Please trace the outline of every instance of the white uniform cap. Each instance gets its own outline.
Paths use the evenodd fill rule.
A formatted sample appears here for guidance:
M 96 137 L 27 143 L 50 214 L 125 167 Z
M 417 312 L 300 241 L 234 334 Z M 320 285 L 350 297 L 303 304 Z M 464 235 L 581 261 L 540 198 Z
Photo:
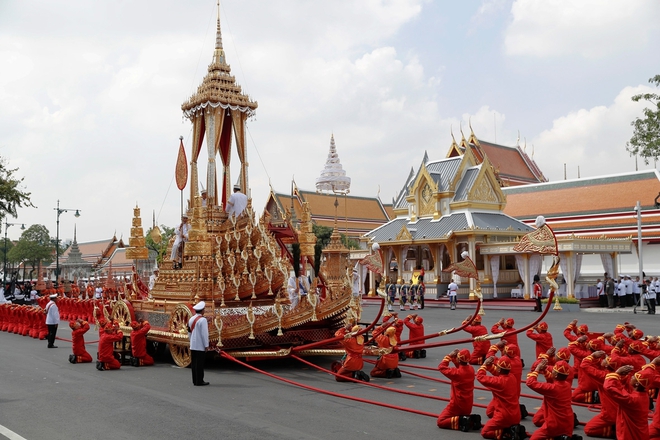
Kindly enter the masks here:
M 196 311 L 200 311 L 204 310 L 205 306 L 205 302 L 203 301 L 201 301 L 192 307 Z
M 55 299 L 57 298 L 57 294 L 53 294 L 48 297 L 51 299 Z

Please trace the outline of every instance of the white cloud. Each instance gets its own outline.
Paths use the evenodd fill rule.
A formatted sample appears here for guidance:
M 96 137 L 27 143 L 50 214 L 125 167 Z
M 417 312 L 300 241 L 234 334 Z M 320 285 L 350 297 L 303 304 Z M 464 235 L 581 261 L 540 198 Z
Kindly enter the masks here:
M 562 180 L 564 163 L 567 167 L 567 178 L 576 178 L 579 165 L 581 177 L 587 177 L 631 171 L 635 169 L 635 159 L 627 153 L 625 146 L 632 134 L 631 121 L 642 115 L 643 104 L 634 102 L 630 99 L 633 95 L 650 91 L 649 86 L 641 86 L 634 87 L 625 87 L 609 106 L 597 106 L 590 109 L 580 109 L 554 120 L 551 129 L 545 130 L 533 139 L 535 154 L 534 159 L 540 166 L 546 177 L 552 180 Z M 638 159 L 639 170 L 653 167 L 644 165 L 643 160 Z
M 651 36 L 660 29 L 660 3 L 642 0 L 613 1 L 591 0 L 516 0 L 511 7 L 512 21 L 505 33 L 505 47 L 507 55 L 521 55 L 537 57 L 551 57 L 573 55 L 589 58 L 598 58 L 645 45 Z

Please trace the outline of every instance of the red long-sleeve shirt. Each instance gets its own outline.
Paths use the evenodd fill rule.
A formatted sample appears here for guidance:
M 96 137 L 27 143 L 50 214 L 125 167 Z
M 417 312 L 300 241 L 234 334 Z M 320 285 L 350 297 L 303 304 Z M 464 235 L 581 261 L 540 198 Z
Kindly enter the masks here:
M 613 401 L 617 404 L 616 435 L 618 440 L 645 440 L 649 439 L 648 415 L 648 408 L 649 402 L 647 393 L 633 390 L 628 392 L 625 383 L 626 379 L 615 373 L 607 374 L 604 384 L 604 392 L 610 396 Z
M 131 331 L 131 343 L 132 353 L 133 357 L 141 358 L 147 356 L 146 343 L 146 336 L 151 327 L 149 323 L 144 323 L 139 329 Z
M 566 415 L 572 414 L 571 392 L 571 384 L 566 380 L 556 380 L 550 383 L 538 381 L 538 373 L 533 372 L 528 375 L 526 383 L 529 388 L 538 393 L 544 395 L 543 402 L 545 409 L 545 414 L 544 424 L 533 434 L 532 439 L 540 439 L 551 438 L 562 435 L 572 436 L 575 421 Z
M 451 357 L 445 356 L 438 366 L 438 370 L 451 381 L 450 401 L 443 413 L 451 414 L 452 416 L 461 415 L 470 415 L 472 410 L 475 372 L 472 366 L 459 364 L 454 367 L 450 365 Z

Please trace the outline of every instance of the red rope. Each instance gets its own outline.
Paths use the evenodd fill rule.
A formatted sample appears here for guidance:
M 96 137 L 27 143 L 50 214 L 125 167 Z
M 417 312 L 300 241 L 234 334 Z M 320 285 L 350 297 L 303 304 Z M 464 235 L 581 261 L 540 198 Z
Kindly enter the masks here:
M 222 351 L 218 351 L 220 356 L 233 361 L 243 366 L 277 380 L 305 389 L 337 397 L 375 405 L 393 409 L 405 411 L 421 415 L 437 418 L 437 414 L 398 406 L 382 402 L 375 401 L 351 396 L 333 392 L 314 387 L 297 382 L 272 374 L 241 361 Z M 296 356 L 291 356 L 297 359 L 301 359 Z
M 313 348 L 330 344 L 344 339 L 343 335 L 328 339 L 294 347 L 292 348 L 292 352 L 296 352 Z M 356 335 L 361 335 L 369 331 L 374 328 L 381 316 L 384 309 L 385 300 L 381 297 L 381 303 L 379 311 L 374 320 L 369 326 L 365 328 L 360 330 Z
M 73 340 L 64 338 L 57 336 L 56 335 L 56 339 L 61 341 L 70 342 L 72 343 L 72 341 Z M 99 342 L 98 340 L 96 341 L 85 341 L 85 344 L 94 344 Z
M 472 323 L 477 316 L 479 312 L 482 301 L 481 299 L 478 299 L 474 314 L 459 327 L 452 329 L 444 335 L 455 333 L 462 330 L 466 327 Z M 397 345 L 401 345 L 411 344 L 415 342 L 422 341 L 433 338 L 441 336 L 438 332 L 431 334 L 427 335 L 402 341 Z

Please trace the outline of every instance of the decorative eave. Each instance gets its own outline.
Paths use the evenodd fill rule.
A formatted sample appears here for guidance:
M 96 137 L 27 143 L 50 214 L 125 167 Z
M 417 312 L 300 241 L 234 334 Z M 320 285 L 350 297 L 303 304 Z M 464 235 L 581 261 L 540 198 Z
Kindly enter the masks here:
M 623 238 L 593 237 L 577 236 L 574 235 L 565 237 L 557 237 L 558 252 L 571 252 L 587 254 L 592 254 L 611 253 L 615 252 L 625 254 L 632 253 L 634 244 L 631 237 Z M 480 251 L 482 255 L 516 254 L 521 252 L 512 249 L 520 242 L 516 240 L 517 241 L 505 242 L 485 243 L 480 246 Z

